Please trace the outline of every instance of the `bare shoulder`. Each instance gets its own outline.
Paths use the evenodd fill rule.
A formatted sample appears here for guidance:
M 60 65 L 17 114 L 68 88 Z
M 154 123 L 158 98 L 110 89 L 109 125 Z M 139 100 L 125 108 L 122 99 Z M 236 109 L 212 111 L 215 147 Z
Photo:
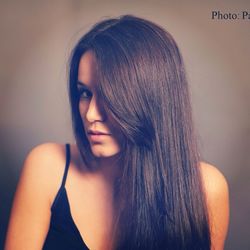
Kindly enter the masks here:
M 54 143 L 46 143 L 34 147 L 28 154 L 24 162 L 18 185 L 16 191 L 12 207 L 7 233 L 5 249 L 41 249 L 45 237 L 48 229 L 50 217 L 50 210 L 51 204 L 60 183 L 65 163 L 65 147 L 62 145 Z
M 40 185 L 47 194 L 53 196 L 53 189 L 55 189 L 54 185 L 57 184 L 57 188 L 61 176 L 61 172 L 63 171 L 65 163 L 65 146 L 60 144 L 54 143 L 45 143 L 37 146 L 32 149 L 28 154 L 25 160 L 21 176 L 21 180 L 23 178 L 28 179 L 24 182 L 31 184 L 29 185 L 35 186 Z
M 223 249 L 228 229 L 229 221 L 229 190 L 227 181 L 224 175 L 215 166 L 201 161 L 200 165 L 201 169 L 201 173 L 204 189 L 206 196 L 208 209 L 210 226 L 212 243 L 213 249 Z
M 57 160 L 58 156 L 60 158 L 62 154 L 64 151 L 64 145 L 56 143 L 48 142 L 49 143 L 45 143 L 35 146 L 28 154 L 26 160 L 34 160 L 39 162 L 39 160 L 45 160 L 45 163 Z
M 205 162 L 201 162 L 200 165 L 201 169 L 201 173 L 202 177 L 206 190 L 207 192 L 208 190 L 208 195 L 210 195 L 214 193 L 222 194 L 223 193 L 228 193 L 228 186 L 227 181 L 225 177 L 220 170 L 216 167 L 210 164 Z

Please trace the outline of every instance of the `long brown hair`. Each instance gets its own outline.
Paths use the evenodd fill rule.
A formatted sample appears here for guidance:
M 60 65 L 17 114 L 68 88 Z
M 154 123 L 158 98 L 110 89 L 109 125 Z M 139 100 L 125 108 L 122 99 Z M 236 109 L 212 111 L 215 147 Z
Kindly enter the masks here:
M 205 195 L 203 191 L 199 167 L 199 156 L 194 133 L 189 93 L 183 61 L 176 43 L 170 34 L 158 25 L 147 20 L 129 15 L 102 21 L 97 24 L 79 40 L 72 52 L 70 63 L 69 86 L 69 94 L 71 103 L 73 127 L 77 143 L 83 159 L 87 162 L 91 159 L 91 152 L 79 111 L 79 94 L 76 88 L 79 62 L 82 55 L 88 50 L 92 50 L 96 58 L 100 82 L 98 86 L 98 91 L 103 101 L 104 107 L 115 122 L 124 138 L 121 161 L 123 168 L 123 174 L 120 183 L 117 187 L 117 221 L 114 238 L 114 249 L 149 249 L 210 249 L 210 236 Z

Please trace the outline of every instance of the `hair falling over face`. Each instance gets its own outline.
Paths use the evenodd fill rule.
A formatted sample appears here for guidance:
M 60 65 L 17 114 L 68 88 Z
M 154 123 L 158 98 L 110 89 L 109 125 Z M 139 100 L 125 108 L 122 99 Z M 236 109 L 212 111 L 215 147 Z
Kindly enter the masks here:
M 135 250 L 176 249 L 210 249 L 210 236 L 207 209 L 199 169 L 199 156 L 194 133 L 188 86 L 182 58 L 176 43 L 170 34 L 161 27 L 147 20 L 128 15 L 117 18 L 104 20 L 97 24 L 79 40 L 72 52 L 70 63 L 69 82 L 69 93 L 71 105 L 73 125 L 76 141 L 84 161 L 88 164 L 93 158 L 79 110 L 79 96 L 77 90 L 77 80 L 79 64 L 82 56 L 87 51 L 92 51 L 96 60 L 99 83 L 96 90 L 102 99 L 103 108 L 110 116 L 123 140 L 120 161 L 123 167 L 123 171 L 120 183 L 116 186 L 117 214 L 113 245 L 115 249 L 123 250 L 131 249 Z

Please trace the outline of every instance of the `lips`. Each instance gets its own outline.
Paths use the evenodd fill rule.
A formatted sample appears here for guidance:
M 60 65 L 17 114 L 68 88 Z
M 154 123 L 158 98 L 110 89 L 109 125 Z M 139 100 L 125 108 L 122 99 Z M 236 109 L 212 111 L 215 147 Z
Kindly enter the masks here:
M 111 135 L 102 131 L 94 130 L 89 130 L 88 133 L 88 137 L 91 142 L 91 144 L 94 143 L 94 144 L 98 143 L 99 144 L 103 142 L 107 136 L 109 136 Z
M 109 133 L 101 132 L 103 131 L 93 130 L 88 130 L 88 134 L 93 135 L 111 135 Z

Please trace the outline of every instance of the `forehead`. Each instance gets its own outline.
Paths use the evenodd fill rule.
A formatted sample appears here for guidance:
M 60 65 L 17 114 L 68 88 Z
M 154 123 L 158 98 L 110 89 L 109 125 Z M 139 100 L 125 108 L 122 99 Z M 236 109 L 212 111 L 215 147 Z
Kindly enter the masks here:
M 96 84 L 97 80 L 97 67 L 96 60 L 95 56 L 93 52 L 89 50 L 90 51 L 86 51 L 82 56 L 79 63 L 78 74 L 78 81 L 83 83 L 88 86 L 91 87 Z

